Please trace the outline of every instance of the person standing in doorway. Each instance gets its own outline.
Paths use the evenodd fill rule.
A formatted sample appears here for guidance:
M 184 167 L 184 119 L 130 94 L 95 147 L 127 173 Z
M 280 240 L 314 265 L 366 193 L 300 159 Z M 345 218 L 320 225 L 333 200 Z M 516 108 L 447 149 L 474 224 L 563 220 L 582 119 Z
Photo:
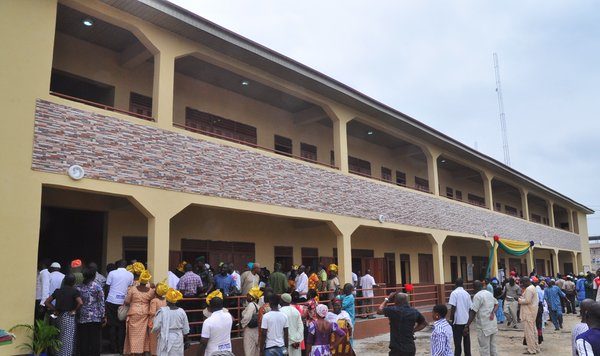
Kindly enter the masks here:
M 517 300 L 521 308 L 520 316 L 524 326 L 524 336 L 527 347 L 526 354 L 535 354 L 541 352 L 541 351 L 538 341 L 538 335 L 536 325 L 536 318 L 537 318 L 539 302 L 537 290 L 528 277 L 521 277 L 521 285 L 524 289 L 523 295 Z
M 364 302 L 365 307 L 364 311 L 368 319 L 376 317 L 372 315 L 373 309 L 373 305 L 372 307 L 374 294 L 373 288 L 378 286 L 375 280 L 371 275 L 371 270 L 367 268 L 365 275 L 361 276 L 360 285 L 363 291 Z
M 484 289 L 481 281 L 477 280 L 473 283 L 475 293 L 469 314 L 469 318 L 464 333 L 469 333 L 471 324 L 474 320 L 478 331 L 478 343 L 481 356 L 497 356 L 496 343 L 496 336 L 498 329 L 496 318 L 496 313 L 498 305 L 497 301 L 490 292 Z
M 125 339 L 125 322 L 118 319 L 118 308 L 124 303 L 127 293 L 128 288 L 133 285 L 134 279 L 133 273 L 126 270 L 127 263 L 125 260 L 121 260 L 116 263 L 117 268 L 108 274 L 105 288 L 108 289 L 106 304 L 107 323 L 108 323 L 111 348 L 111 353 L 122 353 Z
M 50 273 L 48 270 L 49 261 L 45 260 L 39 263 L 38 270 L 39 270 L 36 283 L 36 289 L 35 314 L 35 319 L 40 320 L 44 318 L 45 311 L 45 307 L 44 303 L 50 294 Z
M 455 282 L 455 288 L 450 295 L 449 300 L 450 310 L 449 321 L 452 326 L 453 337 L 455 350 L 454 353 L 455 356 L 460 356 L 464 348 L 464 356 L 471 356 L 470 339 L 470 334 L 464 334 L 464 330 L 467 324 L 469 317 L 469 311 L 472 305 L 471 297 L 467 291 L 463 288 L 464 283 L 462 278 L 457 278 Z
M 377 311 L 377 314 L 384 315 L 389 319 L 390 329 L 390 342 L 389 347 L 390 349 L 389 356 L 410 356 L 416 354 L 416 348 L 415 344 L 414 333 L 423 329 L 428 325 L 425 319 L 419 311 L 409 306 L 409 298 L 407 294 L 393 292 L 382 302 Z M 394 306 L 387 306 L 390 301 L 394 302 Z

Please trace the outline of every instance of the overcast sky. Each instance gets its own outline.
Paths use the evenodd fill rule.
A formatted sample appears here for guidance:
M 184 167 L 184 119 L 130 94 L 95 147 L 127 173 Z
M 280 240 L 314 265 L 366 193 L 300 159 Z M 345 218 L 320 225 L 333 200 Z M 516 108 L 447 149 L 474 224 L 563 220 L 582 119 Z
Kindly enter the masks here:
M 599 102 L 600 70 L 600 1 L 455 1 L 449 2 L 421 0 L 417 1 L 223 1 L 171 0 L 177 4 L 227 28 L 305 64 L 413 117 L 422 122 L 500 161 L 503 157 L 492 54 L 497 51 L 499 57 L 512 167 L 556 190 L 595 210 L 600 210 L 600 190 L 597 183 L 600 176 Z M 588 217 L 590 235 L 600 235 L 600 213 Z

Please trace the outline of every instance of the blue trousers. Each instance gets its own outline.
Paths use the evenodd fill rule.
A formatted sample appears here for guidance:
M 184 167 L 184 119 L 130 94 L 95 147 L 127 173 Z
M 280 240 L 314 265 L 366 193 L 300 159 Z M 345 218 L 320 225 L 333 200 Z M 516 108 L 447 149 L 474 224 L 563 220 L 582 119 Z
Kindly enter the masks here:
M 273 347 L 271 348 L 265 349 L 265 356 L 280 356 L 287 355 L 287 349 L 284 347 Z
M 563 316 L 562 311 L 563 310 L 560 309 L 556 310 L 549 310 L 550 317 L 555 329 L 559 329 L 563 324 Z

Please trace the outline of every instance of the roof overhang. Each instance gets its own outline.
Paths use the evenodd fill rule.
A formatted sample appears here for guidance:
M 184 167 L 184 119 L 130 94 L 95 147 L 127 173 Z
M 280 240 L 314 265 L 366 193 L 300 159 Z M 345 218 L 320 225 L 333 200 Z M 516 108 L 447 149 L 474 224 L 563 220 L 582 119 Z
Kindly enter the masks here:
M 384 104 L 336 80 L 307 66 L 216 24 L 166 0 L 100 0 L 103 2 L 155 25 L 186 38 L 200 43 L 214 50 L 260 69 L 352 108 L 358 111 L 404 130 L 408 134 L 418 136 L 445 149 L 450 153 L 462 156 L 466 155 L 484 167 L 500 171 L 506 176 L 513 177 L 528 185 L 532 186 L 582 210 L 588 214 L 594 214 L 593 210 L 550 188 L 514 169 L 426 125 L 407 115 Z

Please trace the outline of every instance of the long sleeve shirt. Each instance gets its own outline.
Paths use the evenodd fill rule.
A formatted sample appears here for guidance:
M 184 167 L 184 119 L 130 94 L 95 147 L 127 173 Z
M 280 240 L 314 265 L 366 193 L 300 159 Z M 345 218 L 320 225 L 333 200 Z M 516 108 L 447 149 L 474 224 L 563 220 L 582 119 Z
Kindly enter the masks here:
M 537 316 L 539 300 L 537 291 L 534 285 L 529 285 L 525 290 L 523 294 L 519 299 L 518 302 L 521 306 L 521 311 L 520 315 L 522 320 L 535 320 Z
M 563 309 L 562 308 L 561 303 L 561 297 L 565 298 L 565 294 L 555 285 L 554 286 L 546 288 L 545 291 L 545 300 L 547 301 L 548 307 L 549 309 L 554 311 Z
M 38 274 L 36 288 L 36 300 L 40 300 L 40 305 L 44 305 L 45 300 L 50 296 L 50 272 L 46 269 L 42 269 Z
M 452 344 L 453 344 L 453 335 L 452 328 L 445 318 L 438 320 L 434 323 L 433 330 L 431 336 L 431 356 L 450 356 L 454 355 Z

